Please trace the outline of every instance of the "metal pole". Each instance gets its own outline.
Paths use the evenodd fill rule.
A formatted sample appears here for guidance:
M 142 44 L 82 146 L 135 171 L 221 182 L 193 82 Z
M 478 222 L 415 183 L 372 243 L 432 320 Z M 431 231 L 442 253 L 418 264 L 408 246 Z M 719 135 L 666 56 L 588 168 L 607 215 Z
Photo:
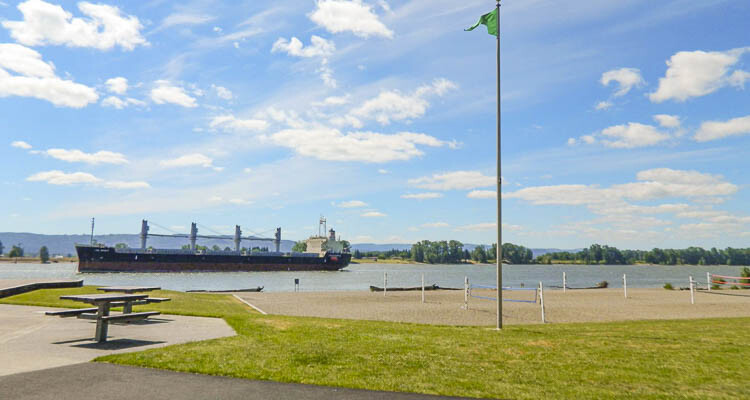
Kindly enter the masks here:
M 563 272 L 563 293 L 566 293 L 567 283 L 566 276 L 566 272 Z
M 94 230 L 95 218 L 92 218 L 91 226 L 91 230 L 90 243 L 92 246 L 94 243 Z
M 624 293 L 624 297 L 627 298 L 627 285 L 626 274 L 623 274 L 623 283 Z
M 710 293 L 711 289 L 711 276 L 710 272 L 708 272 L 706 273 L 707 279 L 707 289 Z
M 502 234 L 502 226 L 501 187 L 502 183 L 501 166 L 501 85 L 500 76 L 501 76 L 500 61 L 500 0 L 496 0 L 497 24 L 496 40 L 497 44 L 497 218 L 497 249 L 496 253 L 497 271 L 497 286 L 498 292 L 496 329 L 502 329 Z
M 539 283 L 540 298 L 541 312 L 542 323 L 546 323 L 546 319 L 544 302 L 543 291 L 543 285 L 541 281 Z
M 691 276 L 689 276 L 689 284 L 691 299 L 691 304 L 694 304 L 694 284 L 693 277 Z

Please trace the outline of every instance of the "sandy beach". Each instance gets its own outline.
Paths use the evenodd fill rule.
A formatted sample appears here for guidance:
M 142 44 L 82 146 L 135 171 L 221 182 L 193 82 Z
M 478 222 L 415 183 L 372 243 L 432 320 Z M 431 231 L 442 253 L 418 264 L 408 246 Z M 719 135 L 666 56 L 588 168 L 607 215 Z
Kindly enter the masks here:
M 239 297 L 269 314 L 331 318 L 375 320 L 429 324 L 491 326 L 495 324 L 495 302 L 476 298 L 469 298 L 468 309 L 464 309 L 464 291 L 427 291 L 424 305 L 421 301 L 421 292 L 389 292 L 384 296 L 382 292 L 355 292 L 237 293 Z M 681 319 L 723 317 L 750 317 L 750 291 L 726 290 L 709 292 L 699 291 L 695 293 L 695 304 L 690 304 L 690 291 L 655 289 L 628 289 L 628 299 L 624 298 L 622 289 L 599 289 L 595 290 L 544 290 L 547 323 L 612 321 L 658 319 Z M 503 318 L 505 324 L 528 324 L 541 323 L 540 303 L 503 302 Z M 533 292 L 504 292 L 505 299 L 532 300 L 534 296 Z M 495 292 L 474 290 L 474 294 L 490 297 L 494 297 Z

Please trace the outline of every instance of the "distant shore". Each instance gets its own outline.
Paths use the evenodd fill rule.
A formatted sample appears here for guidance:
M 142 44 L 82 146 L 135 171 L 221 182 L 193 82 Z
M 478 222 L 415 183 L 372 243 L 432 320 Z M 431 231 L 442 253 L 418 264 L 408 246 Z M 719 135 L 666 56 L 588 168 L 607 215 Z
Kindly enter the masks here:
M 37 257 L 20 257 L 16 258 L 4 257 L 0 257 L 0 263 L 35 263 L 37 264 L 42 263 L 41 259 Z M 46 263 L 63 263 L 78 262 L 78 259 L 75 257 L 65 257 L 61 258 L 57 258 L 51 259 Z

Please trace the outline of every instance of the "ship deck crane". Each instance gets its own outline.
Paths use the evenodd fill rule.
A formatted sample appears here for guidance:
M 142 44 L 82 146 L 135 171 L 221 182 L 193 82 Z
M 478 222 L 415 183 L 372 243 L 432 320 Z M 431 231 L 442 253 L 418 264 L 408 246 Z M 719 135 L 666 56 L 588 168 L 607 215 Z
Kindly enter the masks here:
M 234 239 L 235 251 L 240 251 L 241 240 L 270 241 L 274 242 L 276 252 L 280 252 L 281 232 L 281 227 L 276 228 L 275 238 L 266 238 L 250 236 L 243 237 L 241 229 L 239 225 L 235 225 L 235 233 L 233 237 L 226 235 L 198 235 L 197 223 L 191 223 L 191 230 L 190 234 L 149 234 L 148 220 L 142 220 L 142 224 L 140 236 L 141 242 L 141 249 L 146 249 L 147 240 L 149 236 L 159 237 L 182 238 L 188 238 L 190 242 L 190 250 L 196 250 L 196 243 L 198 238 L 207 239 L 216 239 L 225 240 Z

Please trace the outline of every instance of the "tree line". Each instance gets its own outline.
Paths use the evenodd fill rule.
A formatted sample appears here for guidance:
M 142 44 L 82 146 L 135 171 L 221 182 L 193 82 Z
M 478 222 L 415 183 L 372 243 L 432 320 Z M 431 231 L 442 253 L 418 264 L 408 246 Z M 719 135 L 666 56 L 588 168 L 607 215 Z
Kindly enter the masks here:
M 410 249 L 394 249 L 383 251 L 362 251 L 355 249 L 353 255 L 354 259 L 370 258 L 410 260 L 416 262 L 434 264 L 457 264 L 472 261 L 480 263 L 495 262 L 497 255 L 497 244 L 489 246 L 479 245 L 472 250 L 464 249 L 464 244 L 456 240 L 448 240 L 436 241 L 422 240 L 412 245 Z M 509 243 L 503 243 L 503 255 L 504 259 L 514 264 L 527 264 L 533 262 L 533 255 L 530 249 Z
M 548 264 L 559 262 L 569 262 L 585 264 L 602 264 L 619 265 L 640 264 L 675 265 L 685 264 L 690 265 L 750 265 L 750 248 L 734 248 L 718 249 L 714 247 L 708 250 L 698 247 L 689 247 L 685 249 L 665 249 L 655 248 L 651 250 L 620 250 L 615 247 L 605 245 L 593 244 L 589 247 L 576 252 L 557 252 L 540 255 L 535 259 L 535 263 Z
M 17 245 L 12 245 L 10 250 L 7 254 L 7 258 L 19 258 L 24 257 L 25 253 L 24 249 L 21 247 L 21 243 Z M 46 263 L 50 260 L 50 256 L 47 246 L 42 246 L 37 254 L 40 259 L 42 263 Z M 4 253 L 5 248 L 0 240 L 0 255 L 1 257 Z

